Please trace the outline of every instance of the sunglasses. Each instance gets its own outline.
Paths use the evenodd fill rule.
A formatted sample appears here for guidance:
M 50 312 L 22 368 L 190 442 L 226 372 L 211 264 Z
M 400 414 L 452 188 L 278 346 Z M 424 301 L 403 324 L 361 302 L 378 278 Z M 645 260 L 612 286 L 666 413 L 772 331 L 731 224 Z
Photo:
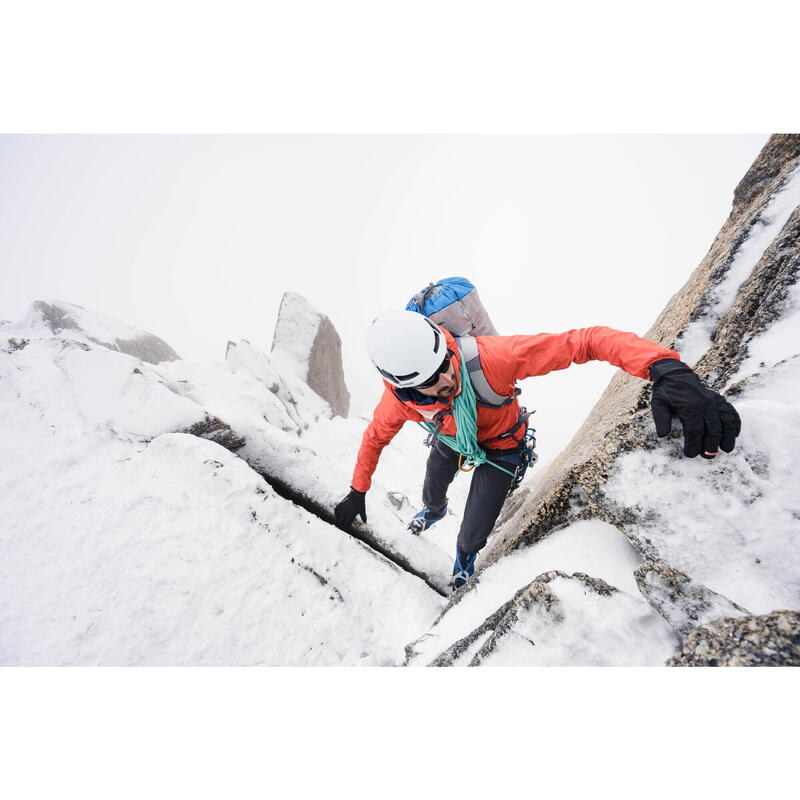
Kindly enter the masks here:
M 423 383 L 417 385 L 413 388 L 420 389 L 425 389 L 433 387 L 438 383 L 440 376 L 450 368 L 451 361 L 449 351 L 445 356 L 445 357 L 442 363 L 429 379 L 428 379 Z

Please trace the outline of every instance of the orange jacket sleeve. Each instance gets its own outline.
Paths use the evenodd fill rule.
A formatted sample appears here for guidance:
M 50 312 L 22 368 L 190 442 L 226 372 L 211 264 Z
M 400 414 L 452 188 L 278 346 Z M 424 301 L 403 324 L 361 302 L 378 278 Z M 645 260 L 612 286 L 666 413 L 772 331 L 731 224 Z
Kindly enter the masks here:
M 649 380 L 648 367 L 655 361 L 665 358 L 681 359 L 678 353 L 642 338 L 633 333 L 620 331 L 603 326 L 575 329 L 559 334 L 542 333 L 528 336 L 523 335 L 480 337 L 481 361 L 488 379 L 493 385 L 504 387 L 513 384 L 513 380 L 543 375 L 553 371 L 564 369 L 573 364 L 582 364 L 592 360 L 606 361 L 639 378 Z
M 383 448 L 391 441 L 407 420 L 422 420 L 420 415 L 400 402 L 387 387 L 373 413 L 373 418 L 363 435 L 351 484 L 356 491 L 367 492 L 371 485 L 371 478 L 377 466 Z

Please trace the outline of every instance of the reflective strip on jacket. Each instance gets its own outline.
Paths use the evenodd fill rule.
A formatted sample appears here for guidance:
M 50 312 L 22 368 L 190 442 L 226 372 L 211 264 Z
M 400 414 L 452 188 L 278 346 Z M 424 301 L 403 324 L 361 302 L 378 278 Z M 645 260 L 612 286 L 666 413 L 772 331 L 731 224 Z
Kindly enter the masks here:
M 680 358 L 678 353 L 630 333 L 615 330 L 602 325 L 555 334 L 543 333 L 532 335 L 494 336 L 476 337 L 482 369 L 489 384 L 499 395 L 510 396 L 514 391 L 514 381 L 541 375 L 593 360 L 606 361 L 637 377 L 649 380 L 648 367 L 657 360 L 665 358 Z M 390 442 L 406 421 L 430 421 L 441 411 L 451 409 L 451 398 L 424 405 L 400 400 L 390 384 L 384 380 L 384 391 L 362 440 L 352 481 L 352 488 L 365 493 L 369 488 L 383 448 Z M 515 398 L 513 402 L 499 409 L 477 406 L 478 442 L 484 448 L 509 449 L 517 446 L 524 430 L 519 431 L 516 438 L 496 439 L 514 426 L 519 417 L 519 401 Z M 444 416 L 442 433 L 455 437 L 456 427 L 452 413 Z M 455 339 L 445 330 L 448 349 L 454 353 L 459 353 Z M 460 360 L 455 358 L 456 377 L 460 388 Z

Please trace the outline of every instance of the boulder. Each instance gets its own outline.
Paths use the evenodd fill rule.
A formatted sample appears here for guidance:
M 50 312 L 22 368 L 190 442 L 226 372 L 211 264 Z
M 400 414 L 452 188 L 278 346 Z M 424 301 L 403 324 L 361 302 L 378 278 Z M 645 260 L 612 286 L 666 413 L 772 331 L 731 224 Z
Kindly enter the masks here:
M 345 383 L 340 338 L 329 318 L 317 311 L 301 296 L 288 291 L 282 298 L 272 344 L 272 353 L 285 354 L 297 365 L 299 377 L 317 394 L 328 402 L 335 416 L 348 417 L 350 396 Z

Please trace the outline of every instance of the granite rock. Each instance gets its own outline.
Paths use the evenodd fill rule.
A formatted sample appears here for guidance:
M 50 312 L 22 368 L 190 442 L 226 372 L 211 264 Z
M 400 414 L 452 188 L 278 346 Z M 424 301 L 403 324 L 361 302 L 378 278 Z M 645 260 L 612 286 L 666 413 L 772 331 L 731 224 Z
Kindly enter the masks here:
M 302 296 L 288 291 L 282 298 L 272 344 L 272 353 L 281 351 L 290 357 L 299 369 L 299 376 L 314 392 L 327 401 L 335 415 L 347 417 L 349 410 L 350 396 L 346 386 L 342 361 L 341 340 L 329 318 L 317 311 Z
M 667 662 L 667 666 L 800 666 L 800 612 L 791 610 L 778 610 L 768 614 L 719 619 L 697 628 L 690 633 L 679 652 Z

